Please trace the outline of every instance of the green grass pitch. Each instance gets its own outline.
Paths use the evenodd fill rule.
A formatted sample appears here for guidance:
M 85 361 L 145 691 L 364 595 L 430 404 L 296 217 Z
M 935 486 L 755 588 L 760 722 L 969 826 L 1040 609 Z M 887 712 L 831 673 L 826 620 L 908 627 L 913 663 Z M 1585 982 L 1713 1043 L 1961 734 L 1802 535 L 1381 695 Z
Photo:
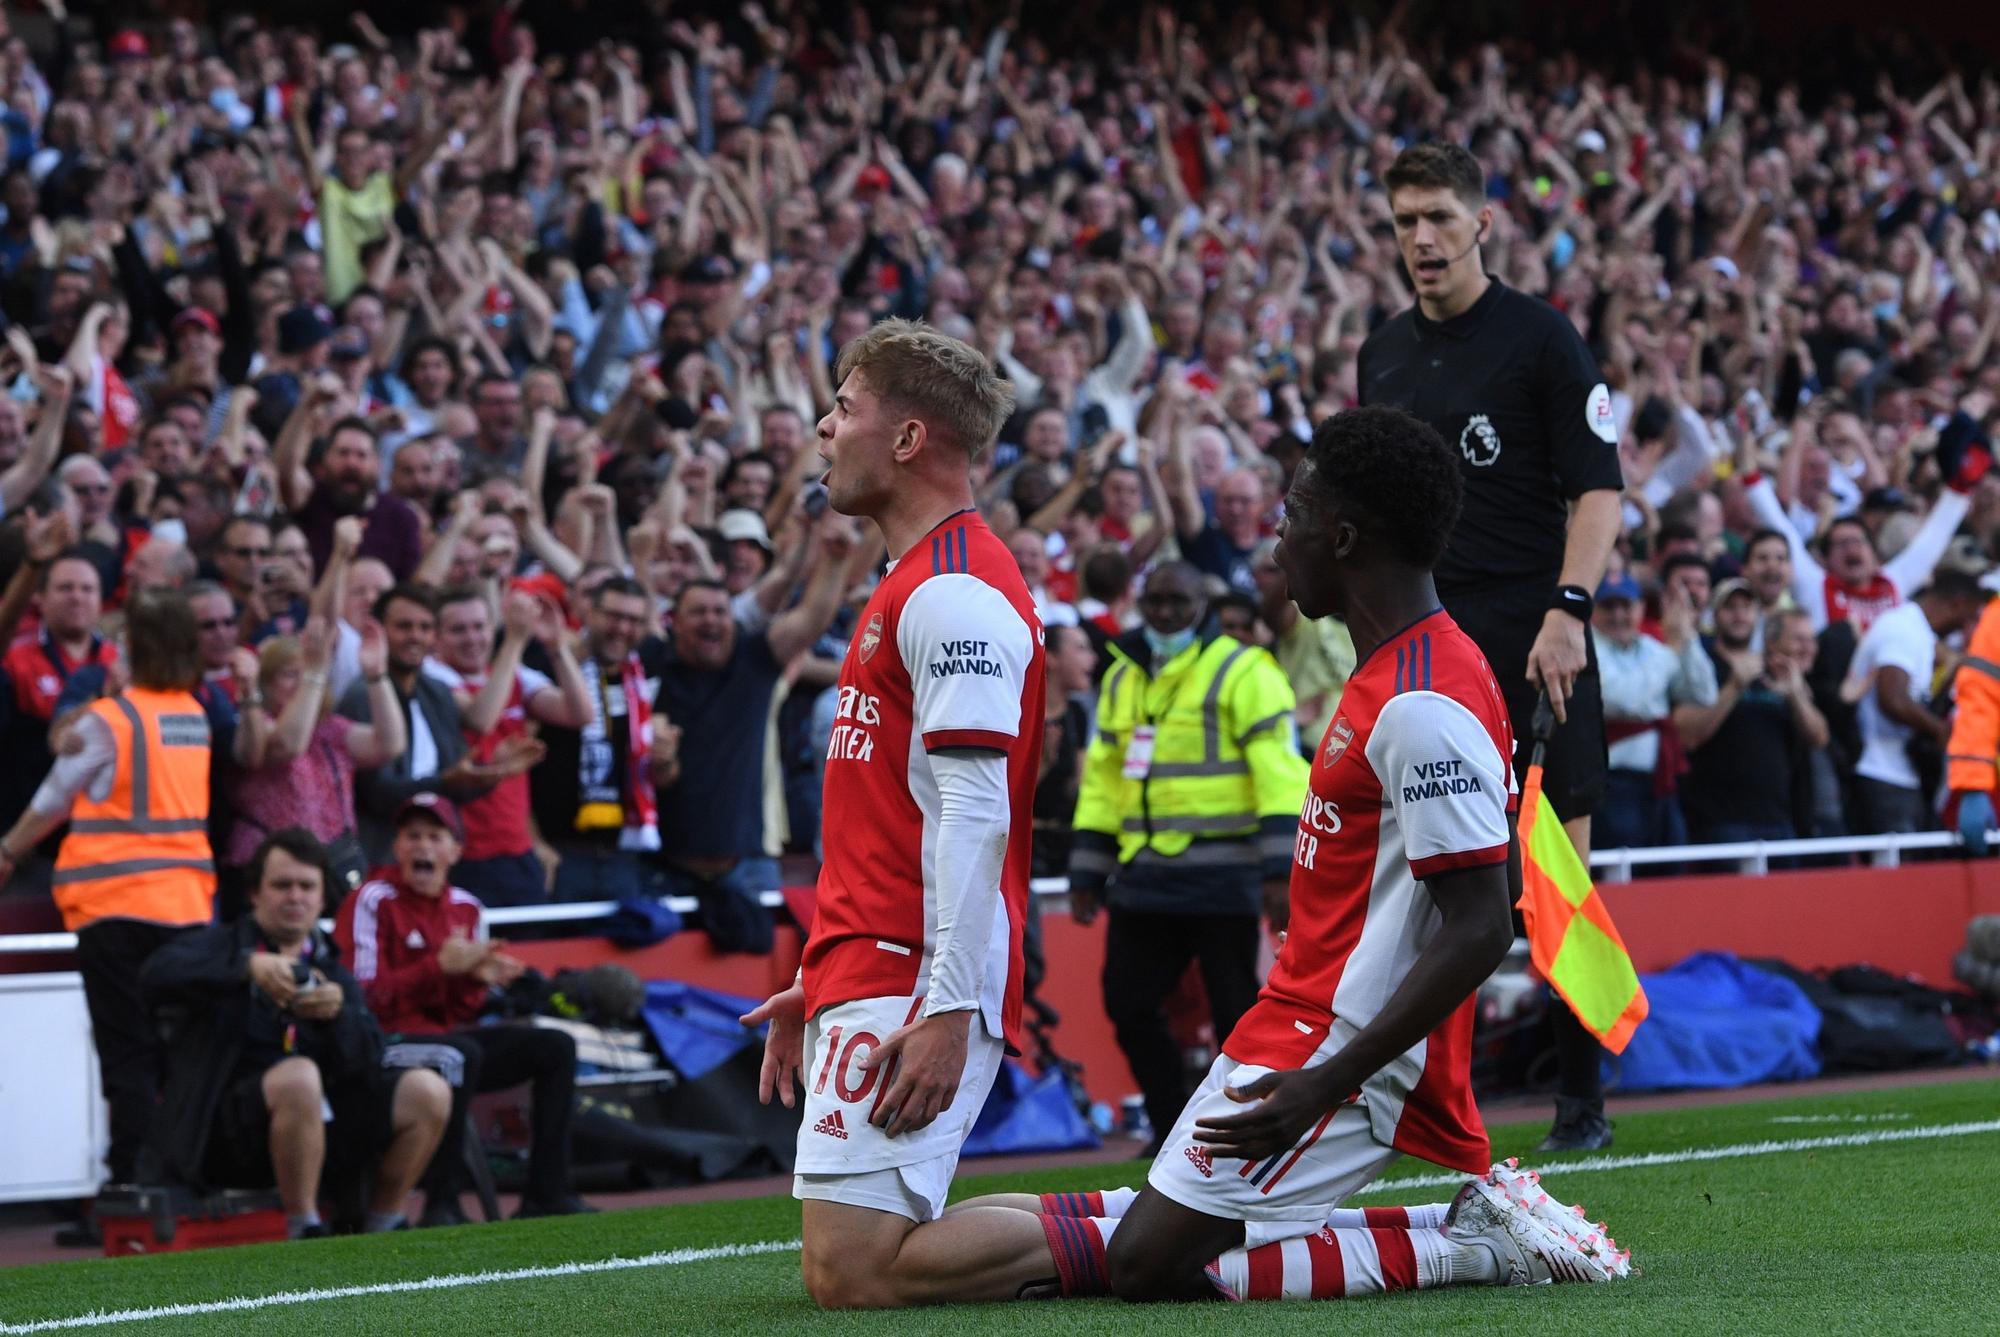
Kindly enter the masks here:
M 309 1300 L 248 1310 L 124 1321 L 55 1331 L 145 1334 L 580 1334 L 983 1333 L 1355 1334 L 1504 1333 L 1622 1337 L 1628 1334 L 2000 1333 L 2000 1079 L 1623 1116 L 1612 1161 L 1649 1156 L 1654 1163 L 1563 1170 L 1579 1156 L 1540 1158 L 1551 1191 L 1608 1222 L 1644 1272 L 1631 1282 L 1599 1286 L 1454 1290 L 1359 1300 L 1236 1306 L 1131 1307 L 1109 1300 L 953 1307 L 900 1314 L 818 1314 L 804 1297 L 793 1250 L 393 1293 Z M 92 1314 L 610 1259 L 795 1240 L 799 1210 L 785 1197 L 435 1231 L 45 1266 L 0 1273 L 0 1337 L 29 1325 Z M 960 1184 L 958 1196 L 1002 1189 L 1071 1189 L 1140 1182 L 1137 1165 L 990 1177 Z M 1396 1189 L 1396 1180 L 1436 1174 L 1434 1167 L 1404 1160 L 1360 1205 L 1443 1200 L 1448 1188 Z M 1524 1154 L 1542 1128 L 1519 1124 L 1495 1129 L 1497 1154 Z M 1717 1149 L 1848 1139 L 1858 1144 L 1770 1149 L 1716 1158 Z

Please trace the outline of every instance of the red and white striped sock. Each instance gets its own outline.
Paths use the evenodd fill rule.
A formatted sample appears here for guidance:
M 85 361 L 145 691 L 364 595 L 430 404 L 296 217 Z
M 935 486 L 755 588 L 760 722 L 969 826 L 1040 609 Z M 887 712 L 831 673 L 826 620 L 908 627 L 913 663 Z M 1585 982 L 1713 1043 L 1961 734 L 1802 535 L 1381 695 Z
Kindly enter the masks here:
M 1097 1191 L 1058 1193 L 1047 1193 L 1040 1195 L 1040 1213 L 1048 1215 L 1121 1219 L 1138 1195 L 1138 1190 L 1126 1186 Z
M 1056 1267 L 1063 1297 L 1109 1295 L 1106 1247 L 1119 1223 L 1114 1219 L 1041 1213 L 1040 1220 Z
M 1324 1225 L 1333 1229 L 1358 1228 L 1435 1229 L 1442 1228 L 1450 1206 L 1449 1202 L 1402 1207 L 1338 1208 L 1331 1212 Z M 1137 1198 L 1139 1190 L 1127 1187 L 1095 1191 L 1041 1193 L 1039 1213 L 1049 1215 L 1121 1219 Z
M 1404 1207 L 1338 1208 L 1331 1212 L 1325 1224 L 1330 1229 L 1370 1228 L 1419 1229 L 1441 1229 L 1450 1208 L 1449 1202 Z
M 1246 1301 L 1297 1298 L 1329 1299 L 1456 1284 L 1491 1282 L 1497 1278 L 1497 1262 L 1487 1250 L 1454 1242 L 1435 1229 L 1327 1228 L 1314 1235 L 1225 1253 L 1211 1265 L 1211 1275 L 1227 1298 Z

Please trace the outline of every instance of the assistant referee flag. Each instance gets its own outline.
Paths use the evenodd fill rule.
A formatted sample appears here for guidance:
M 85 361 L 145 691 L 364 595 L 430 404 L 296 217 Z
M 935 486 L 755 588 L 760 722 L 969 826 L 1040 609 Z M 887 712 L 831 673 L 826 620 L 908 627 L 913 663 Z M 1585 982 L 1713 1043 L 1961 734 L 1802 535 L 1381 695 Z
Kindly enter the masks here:
M 1538 737 L 1522 793 L 1519 824 L 1523 880 L 1520 908 L 1534 966 L 1569 1004 L 1580 1022 L 1613 1054 L 1621 1053 L 1648 1012 L 1648 1003 L 1627 950 L 1605 904 L 1542 790 L 1544 738 Z M 1548 708 L 1545 696 L 1537 709 L 1538 732 Z

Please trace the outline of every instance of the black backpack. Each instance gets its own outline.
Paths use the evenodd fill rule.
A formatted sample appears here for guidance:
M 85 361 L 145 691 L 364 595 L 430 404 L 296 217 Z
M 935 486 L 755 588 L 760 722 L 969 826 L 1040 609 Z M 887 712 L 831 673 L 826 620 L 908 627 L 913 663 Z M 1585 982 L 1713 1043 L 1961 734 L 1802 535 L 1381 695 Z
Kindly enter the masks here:
M 1972 996 L 1933 989 L 1867 965 L 1840 967 L 1821 975 L 1801 971 L 1783 962 L 1760 960 L 1753 964 L 1796 982 L 1823 1015 L 1819 1046 L 1825 1073 L 1890 1071 L 1951 1065 L 1963 1058 L 1963 1044 L 1950 1019 L 1976 1003 Z

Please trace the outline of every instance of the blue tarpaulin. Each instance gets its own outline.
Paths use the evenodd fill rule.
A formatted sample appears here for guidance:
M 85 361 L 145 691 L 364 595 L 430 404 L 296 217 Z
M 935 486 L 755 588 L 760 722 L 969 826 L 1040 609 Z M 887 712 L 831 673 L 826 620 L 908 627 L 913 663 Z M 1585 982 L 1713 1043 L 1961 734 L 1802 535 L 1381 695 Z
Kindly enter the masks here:
M 1077 1109 L 1062 1072 L 1054 1069 L 1037 1079 L 1018 1063 L 1004 1060 L 992 1090 L 962 1150 L 965 1156 L 1012 1154 L 1095 1148 L 1100 1140 Z
M 681 917 L 662 900 L 641 896 L 633 896 L 621 900 L 616 910 L 605 923 L 604 935 L 622 948 L 635 949 L 656 944 L 681 930 Z
M 1038 1079 L 1010 1060 L 1004 1064 L 964 1148 L 965 1155 L 987 1155 L 1092 1148 L 1099 1140 L 1076 1108 L 1062 1074 L 1056 1070 Z M 678 982 L 649 981 L 641 1015 L 667 1061 L 688 1081 L 698 1080 L 752 1045 L 762 1045 L 764 1031 L 744 1028 L 737 1019 L 762 1001 L 728 994 Z
M 1729 1088 L 1762 1082 L 1800 1080 L 1818 1076 L 1822 1067 L 1818 1047 L 1822 1015 L 1799 987 L 1787 979 L 1746 964 L 1726 952 L 1697 953 L 1664 972 L 1640 975 L 1651 1009 L 1622 1056 L 1606 1064 L 1606 1084 L 1620 1091 Z
M 740 997 L 677 982 L 648 981 L 641 1015 L 665 1058 L 687 1080 L 697 1080 L 753 1044 L 762 1044 L 763 1031 L 744 1028 L 737 1019 L 763 1001 Z

